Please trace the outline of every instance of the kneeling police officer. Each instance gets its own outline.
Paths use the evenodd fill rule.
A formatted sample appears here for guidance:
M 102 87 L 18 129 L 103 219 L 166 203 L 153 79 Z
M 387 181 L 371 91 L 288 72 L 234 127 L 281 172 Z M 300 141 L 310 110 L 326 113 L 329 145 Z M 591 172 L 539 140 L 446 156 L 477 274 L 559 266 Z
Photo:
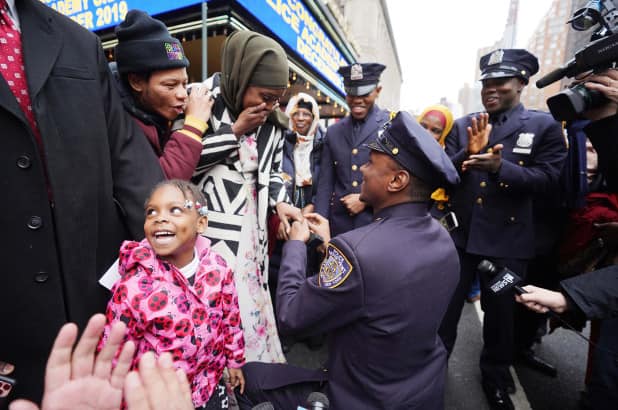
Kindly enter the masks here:
M 459 263 L 456 250 L 448 232 L 428 213 L 430 196 L 435 188 L 457 183 L 459 178 L 454 166 L 439 144 L 408 113 L 400 112 L 384 129 L 376 141 L 367 145 L 371 150 L 369 161 L 361 167 L 363 177 L 360 198 L 373 208 L 373 223 L 334 237 L 327 245 L 319 275 L 305 278 L 306 254 L 305 242 L 309 239 L 310 229 L 328 236 L 327 221 L 316 214 L 292 225 L 290 239 L 284 246 L 277 293 L 277 313 L 281 332 L 300 336 L 330 332 L 328 370 L 309 370 L 283 364 L 249 363 L 243 368 L 247 382 L 244 395 L 239 398 L 243 409 L 268 400 L 276 409 L 291 409 L 304 402 L 310 391 L 321 391 L 330 398 L 330 409 L 442 409 L 446 374 L 446 351 L 437 333 L 441 321 L 458 281 Z

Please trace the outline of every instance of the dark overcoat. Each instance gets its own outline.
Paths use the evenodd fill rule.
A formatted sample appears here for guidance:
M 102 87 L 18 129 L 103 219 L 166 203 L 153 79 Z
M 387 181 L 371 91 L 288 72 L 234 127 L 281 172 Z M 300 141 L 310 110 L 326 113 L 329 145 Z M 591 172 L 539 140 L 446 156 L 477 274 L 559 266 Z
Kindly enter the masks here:
M 354 120 L 349 116 L 328 127 L 325 138 L 325 144 L 323 149 L 319 181 L 315 204 L 315 211 L 328 219 L 330 224 L 331 234 L 334 236 L 365 225 L 372 221 L 372 209 L 368 207 L 358 215 L 350 215 L 344 204 L 340 201 L 342 197 L 352 193 L 360 193 L 362 178 L 360 168 L 369 158 L 369 149 L 366 144 L 376 139 L 378 132 L 390 117 L 390 112 L 374 105 L 356 133 L 354 131 Z
M 117 256 L 121 240 L 143 236 L 143 203 L 151 187 L 162 178 L 160 167 L 146 139 L 123 110 L 98 39 L 95 35 L 36 0 L 22 0 L 15 2 L 21 27 L 24 60 L 29 92 L 45 151 L 40 152 L 32 130 L 4 78 L 0 77 L 0 125 L 3 147 L 0 153 L 2 196 L 0 218 L 4 238 L 0 252 L 2 267 L 0 275 L 2 326 L 0 341 L 0 359 L 15 364 L 16 396 L 39 400 L 42 390 L 44 366 L 57 330 L 67 321 L 77 322 L 81 329 L 94 312 L 104 312 L 108 294 L 96 281 Z

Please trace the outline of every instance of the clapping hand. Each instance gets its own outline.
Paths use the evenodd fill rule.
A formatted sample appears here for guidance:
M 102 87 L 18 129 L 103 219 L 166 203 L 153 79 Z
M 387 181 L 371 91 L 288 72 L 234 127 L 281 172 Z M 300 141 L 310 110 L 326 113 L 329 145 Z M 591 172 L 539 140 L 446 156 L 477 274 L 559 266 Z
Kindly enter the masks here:
M 118 410 L 121 404 L 123 383 L 130 368 L 135 348 L 133 342 L 128 342 L 123 345 L 114 368 L 112 362 L 123 341 L 126 326 L 120 321 L 112 326 L 107 342 L 98 355 L 95 354 L 97 345 L 104 328 L 106 320 L 104 315 L 98 313 L 90 319 L 81 337 L 74 348 L 78 331 L 77 327 L 74 323 L 65 324 L 60 330 L 52 348 L 47 364 L 45 378 L 45 386 L 41 410 Z M 16 400 L 10 404 L 10 410 L 39 410 L 37 404 L 24 400 Z

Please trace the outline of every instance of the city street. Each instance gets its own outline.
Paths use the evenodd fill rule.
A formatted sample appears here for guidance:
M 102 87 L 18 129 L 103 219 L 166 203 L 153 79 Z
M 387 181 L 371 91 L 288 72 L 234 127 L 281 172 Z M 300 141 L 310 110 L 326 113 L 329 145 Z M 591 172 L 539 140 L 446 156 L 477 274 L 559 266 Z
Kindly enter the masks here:
M 516 376 L 517 392 L 511 396 L 517 410 L 533 409 L 538 410 L 578 410 L 580 392 L 583 387 L 584 373 L 587 351 L 587 344 L 573 332 L 558 328 L 554 333 L 543 338 L 543 342 L 535 347 L 538 354 L 556 366 L 558 370 L 558 378 L 551 378 L 520 365 L 514 367 L 514 374 Z M 480 382 L 480 371 L 478 365 L 482 335 L 481 323 L 475 305 L 466 303 L 463 310 L 456 347 L 450 360 L 445 403 L 445 410 L 458 410 L 463 409 L 488 410 Z M 316 352 L 310 350 L 303 344 L 295 344 L 288 355 L 289 361 L 295 365 L 318 367 L 326 358 L 326 348 Z

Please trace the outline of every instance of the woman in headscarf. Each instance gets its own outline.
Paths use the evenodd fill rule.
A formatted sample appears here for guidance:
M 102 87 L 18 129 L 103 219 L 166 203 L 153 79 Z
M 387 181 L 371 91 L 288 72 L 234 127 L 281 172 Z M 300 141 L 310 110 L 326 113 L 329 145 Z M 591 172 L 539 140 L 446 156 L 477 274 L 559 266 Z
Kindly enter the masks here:
M 292 206 L 284 184 L 281 170 L 283 135 L 288 123 L 287 117 L 278 109 L 279 103 L 287 88 L 289 71 L 286 54 L 280 45 L 270 38 L 251 31 L 238 31 L 227 38 L 222 51 L 222 73 L 217 73 L 206 81 L 215 98 L 209 129 L 203 141 L 203 151 L 193 178 L 208 199 L 209 221 L 208 237 L 212 240 L 212 248 L 225 257 L 234 272 L 245 338 L 245 353 L 247 361 L 285 362 L 276 328 L 273 309 L 268 289 L 267 219 L 269 212 L 275 211 L 289 230 L 289 221 L 303 219 L 300 210 Z

